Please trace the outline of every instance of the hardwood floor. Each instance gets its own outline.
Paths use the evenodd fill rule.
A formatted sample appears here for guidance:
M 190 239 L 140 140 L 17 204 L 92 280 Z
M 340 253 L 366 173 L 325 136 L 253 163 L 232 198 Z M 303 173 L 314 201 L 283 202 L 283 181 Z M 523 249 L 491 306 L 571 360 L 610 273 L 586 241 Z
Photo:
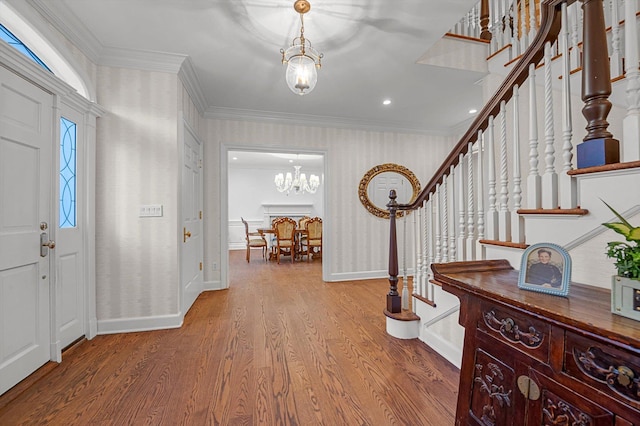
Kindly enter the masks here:
M 244 251 L 231 251 L 230 256 L 230 290 L 202 293 L 188 313 L 180 329 L 98 336 L 66 352 L 60 365 L 0 409 L 0 425 L 44 424 L 63 425 L 429 425 L 453 425 L 459 374 L 458 370 L 418 340 L 397 340 L 386 333 L 384 311 L 388 280 L 373 280 L 331 283 L 321 282 L 321 261 L 266 263 L 256 256 L 247 265 Z

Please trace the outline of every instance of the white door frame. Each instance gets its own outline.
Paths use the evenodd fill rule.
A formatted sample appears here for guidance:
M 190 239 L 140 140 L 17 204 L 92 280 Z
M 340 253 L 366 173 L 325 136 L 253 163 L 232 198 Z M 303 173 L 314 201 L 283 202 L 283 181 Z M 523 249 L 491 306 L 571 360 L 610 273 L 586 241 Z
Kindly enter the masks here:
M 220 213 L 220 257 L 221 271 L 220 275 L 222 288 L 229 288 L 228 272 L 229 268 L 228 204 L 228 151 L 247 151 L 271 153 L 314 154 L 323 155 L 323 170 L 324 176 L 322 188 L 323 208 L 323 217 L 328 217 L 329 206 L 327 204 L 329 191 L 328 160 L 328 151 L 325 149 L 311 149 L 303 147 L 298 148 L 290 146 L 284 147 L 270 146 L 272 147 L 259 147 L 261 146 L 227 144 L 220 142 L 220 189 L 221 206 Z M 322 274 L 325 281 L 330 272 L 332 239 L 330 231 L 331 227 L 330 221 L 323 220 L 323 249 Z
M 61 105 L 69 106 L 84 115 L 84 123 L 78 123 L 78 132 L 82 132 L 86 149 L 84 155 L 76 160 L 85 162 L 83 176 L 77 176 L 78 181 L 84 181 L 83 185 L 78 185 L 78 190 L 83 192 L 85 203 L 76 207 L 83 210 L 83 231 L 82 241 L 85 257 L 83 262 L 84 292 L 85 297 L 84 320 L 85 335 L 89 340 L 97 335 L 95 266 L 95 208 L 96 118 L 106 113 L 100 106 L 81 96 L 69 85 L 34 63 L 9 45 L 0 42 L 0 65 L 14 72 L 20 76 L 54 95 L 54 110 L 51 116 L 54 131 L 52 137 L 53 156 L 59 155 L 59 122 L 61 115 Z M 50 321 L 52 329 L 50 348 L 50 357 L 52 361 L 60 362 L 62 358 L 57 326 L 59 313 L 57 307 L 58 296 L 55 285 L 52 285 L 50 295 Z M 52 200 L 52 210 L 49 229 L 51 238 L 56 237 L 58 202 Z M 58 192 L 56 188 L 59 180 L 59 172 L 56 167 L 52 167 L 51 180 L 51 193 L 53 199 Z M 51 254 L 52 258 L 50 272 L 50 277 L 56 279 L 55 258 L 55 248 Z M 58 165 L 57 157 L 53 162 L 53 166 Z

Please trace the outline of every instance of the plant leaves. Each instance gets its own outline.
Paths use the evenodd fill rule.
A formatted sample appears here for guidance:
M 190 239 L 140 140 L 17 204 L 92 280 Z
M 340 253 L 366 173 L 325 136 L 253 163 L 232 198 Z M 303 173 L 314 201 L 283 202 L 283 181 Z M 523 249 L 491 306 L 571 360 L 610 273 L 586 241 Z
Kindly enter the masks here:
M 633 228 L 633 226 L 623 217 L 614 209 L 608 204 L 603 200 L 601 200 L 618 218 L 623 224 L 630 228 Z
M 619 222 L 614 222 L 612 223 L 603 223 L 603 225 L 617 232 L 618 233 L 623 235 L 628 238 L 632 230 L 632 227 L 631 227 Z

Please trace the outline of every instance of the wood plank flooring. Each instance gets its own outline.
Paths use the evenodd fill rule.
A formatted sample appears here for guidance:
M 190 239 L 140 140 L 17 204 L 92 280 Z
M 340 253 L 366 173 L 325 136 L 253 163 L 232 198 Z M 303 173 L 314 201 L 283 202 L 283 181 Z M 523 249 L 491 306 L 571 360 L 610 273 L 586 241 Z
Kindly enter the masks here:
M 188 313 L 180 329 L 98 336 L 66 352 L 60 365 L 0 409 L 0 425 L 332 425 L 453 425 L 459 374 L 458 370 L 418 340 L 397 340 L 386 333 L 384 311 L 388 280 L 373 280 L 330 283 L 321 282 L 321 261 L 288 263 L 263 262 L 257 254 L 248 265 L 241 250 L 230 253 L 230 290 L 202 293 Z

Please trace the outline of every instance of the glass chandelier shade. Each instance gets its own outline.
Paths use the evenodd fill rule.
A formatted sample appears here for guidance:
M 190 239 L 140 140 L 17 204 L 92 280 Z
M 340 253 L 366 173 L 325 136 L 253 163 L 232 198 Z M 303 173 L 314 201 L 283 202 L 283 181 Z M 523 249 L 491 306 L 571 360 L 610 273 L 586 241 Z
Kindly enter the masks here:
M 294 166 L 295 171 L 293 176 L 291 172 L 287 172 L 285 177 L 284 173 L 277 173 L 274 180 L 276 187 L 279 192 L 288 194 L 293 191 L 295 194 L 314 193 L 316 192 L 320 185 L 320 180 L 318 176 L 311 174 L 308 181 L 305 173 L 300 173 L 301 166 Z
M 304 25 L 303 14 L 310 10 L 310 5 L 308 1 L 304 0 L 297 0 L 294 4 L 294 8 L 300 15 L 301 25 L 300 36 L 293 39 L 291 46 L 285 50 L 281 48 L 282 60 L 282 64 L 287 64 L 287 68 L 285 77 L 287 85 L 294 93 L 302 96 L 310 92 L 314 89 L 317 82 L 317 71 L 321 66 L 321 59 L 324 55 L 319 53 L 311 46 L 311 42 L 304 37 Z

